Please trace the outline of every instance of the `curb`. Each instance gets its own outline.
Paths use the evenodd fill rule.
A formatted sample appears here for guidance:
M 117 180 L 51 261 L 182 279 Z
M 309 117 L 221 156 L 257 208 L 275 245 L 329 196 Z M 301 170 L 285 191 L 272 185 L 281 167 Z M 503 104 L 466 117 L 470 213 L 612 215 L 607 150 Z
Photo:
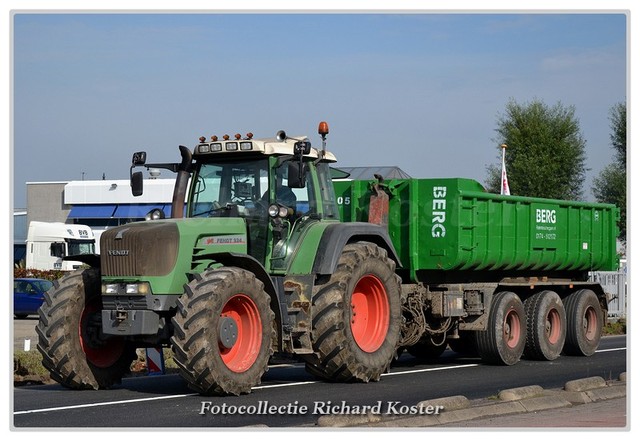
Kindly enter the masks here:
M 463 396 L 454 396 L 422 401 L 416 404 L 415 408 L 429 410 L 425 414 L 402 416 L 396 416 L 380 414 L 348 415 L 326 415 L 319 418 L 316 424 L 321 427 L 430 427 L 492 417 L 536 412 L 562 408 L 566 408 L 613 399 L 627 397 L 626 373 L 622 373 L 617 380 L 607 382 L 601 377 L 590 377 L 567 382 L 563 389 L 544 389 L 537 385 L 501 390 L 495 399 L 477 400 L 473 403 Z

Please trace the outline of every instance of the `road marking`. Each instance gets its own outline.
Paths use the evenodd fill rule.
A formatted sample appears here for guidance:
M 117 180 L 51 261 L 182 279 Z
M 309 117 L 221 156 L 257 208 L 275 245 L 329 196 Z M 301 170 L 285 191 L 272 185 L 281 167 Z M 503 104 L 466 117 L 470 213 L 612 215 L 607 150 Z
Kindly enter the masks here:
M 104 402 L 92 403 L 75 405 L 47 408 L 19 411 L 14 412 L 13 415 L 22 415 L 27 414 L 49 412 L 87 408 L 112 405 L 134 403 L 171 399 L 188 397 L 198 395 L 196 392 L 189 394 L 185 394 L 145 398 Z M 382 374 L 382 376 L 386 376 L 401 375 L 434 371 L 454 369 L 478 366 L 478 364 L 465 364 L 467 365 L 438 367 L 434 368 L 421 369 Z M 257 386 L 252 388 L 252 390 L 287 387 L 319 383 L 321 381 L 305 381 L 303 382 L 287 383 L 268 385 Z
M 36 413 L 65 410 L 85 408 L 131 403 L 151 401 L 186 397 L 191 396 L 198 395 L 196 392 L 191 394 L 186 394 L 166 396 L 135 399 L 106 402 L 93 403 L 47 408 L 13 412 L 13 415 L 18 415 Z
M 624 351 L 627 349 L 625 348 L 610 348 L 612 349 L 608 349 L 596 350 L 596 353 L 603 352 L 620 351 Z
M 381 375 L 384 376 L 404 375 L 407 374 L 420 373 L 427 372 L 444 370 L 455 369 L 471 367 L 476 367 L 480 364 L 465 364 L 467 365 L 451 366 L 441 367 L 435 368 L 431 368 L 421 369 L 408 371 L 390 372 Z

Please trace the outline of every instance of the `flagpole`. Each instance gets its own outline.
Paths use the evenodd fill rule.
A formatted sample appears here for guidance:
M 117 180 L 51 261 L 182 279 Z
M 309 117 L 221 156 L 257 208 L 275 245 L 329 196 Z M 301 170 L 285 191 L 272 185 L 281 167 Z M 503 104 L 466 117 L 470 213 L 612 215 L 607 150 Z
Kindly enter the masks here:
M 506 171 L 505 156 L 507 145 L 505 144 L 501 144 L 502 152 L 502 160 L 501 183 L 501 195 L 510 195 L 510 190 L 509 188 L 507 175 Z

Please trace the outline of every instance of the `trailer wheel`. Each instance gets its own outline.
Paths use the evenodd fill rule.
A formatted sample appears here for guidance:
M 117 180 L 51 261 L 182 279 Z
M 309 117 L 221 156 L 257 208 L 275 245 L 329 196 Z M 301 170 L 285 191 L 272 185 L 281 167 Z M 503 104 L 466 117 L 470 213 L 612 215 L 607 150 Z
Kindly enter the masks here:
M 386 251 L 372 243 L 362 242 L 345 246 L 336 269 L 328 281 L 315 289 L 312 305 L 313 311 L 312 342 L 315 354 L 305 356 L 307 371 L 319 377 L 332 381 L 377 381 L 388 368 L 395 355 L 400 334 L 401 307 L 400 302 L 400 279 L 395 273 L 395 263 L 387 257 Z
M 589 356 L 593 355 L 598 347 L 600 342 L 603 323 L 602 310 L 596 294 L 592 291 L 587 289 L 583 289 L 575 292 L 566 297 L 563 301 L 567 316 L 567 328 L 566 341 L 564 347 L 564 352 L 569 355 L 576 355 Z
M 54 287 L 45 294 L 45 300 L 39 310 L 39 322 L 35 328 L 39 337 L 37 347 L 43 358 L 42 365 L 50 371 L 52 379 L 71 389 L 98 389 L 107 388 L 120 382 L 123 376 L 130 371 L 131 362 L 136 358 L 135 348 L 120 337 L 106 337 L 101 332 L 101 306 L 100 271 L 94 268 L 72 272 L 54 283 Z
M 563 348 L 565 341 L 567 327 L 565 310 L 561 299 L 554 291 L 542 291 L 526 299 L 524 303 L 526 314 L 527 329 L 524 355 L 528 358 L 538 360 L 554 360 L 559 356 Z
M 178 301 L 178 310 L 172 321 L 174 328 L 174 335 L 171 340 L 176 361 L 182 376 L 187 382 L 190 388 L 204 395 L 238 395 L 250 392 L 252 387 L 260 383 L 262 375 L 267 371 L 269 358 L 273 352 L 271 342 L 275 332 L 273 327 L 274 315 L 270 308 L 270 299 L 262 283 L 250 272 L 233 266 L 207 271 L 199 275 L 185 287 L 185 293 Z
M 503 291 L 493 296 L 488 323 L 486 331 L 476 331 L 476 346 L 479 354 L 484 362 L 495 364 L 513 365 L 519 361 L 524 351 L 526 330 L 526 319 L 523 304 L 519 297 L 513 292 Z

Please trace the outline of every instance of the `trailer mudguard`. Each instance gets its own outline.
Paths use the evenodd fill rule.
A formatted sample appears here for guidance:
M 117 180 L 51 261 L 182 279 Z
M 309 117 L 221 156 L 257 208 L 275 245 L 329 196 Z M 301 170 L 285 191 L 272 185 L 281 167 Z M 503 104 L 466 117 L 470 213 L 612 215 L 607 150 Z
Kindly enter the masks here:
M 346 244 L 361 241 L 365 241 L 374 243 L 387 251 L 388 256 L 396 262 L 397 267 L 401 267 L 401 263 L 389 237 L 386 227 L 374 224 L 363 222 L 354 222 L 350 223 L 336 223 L 328 226 L 323 233 L 313 266 L 313 272 L 316 274 L 330 274 L 334 272 L 343 249 Z

